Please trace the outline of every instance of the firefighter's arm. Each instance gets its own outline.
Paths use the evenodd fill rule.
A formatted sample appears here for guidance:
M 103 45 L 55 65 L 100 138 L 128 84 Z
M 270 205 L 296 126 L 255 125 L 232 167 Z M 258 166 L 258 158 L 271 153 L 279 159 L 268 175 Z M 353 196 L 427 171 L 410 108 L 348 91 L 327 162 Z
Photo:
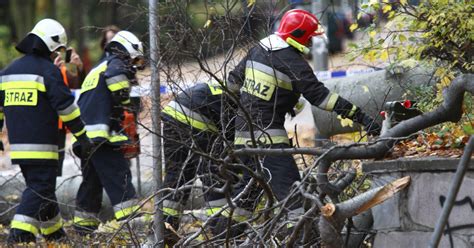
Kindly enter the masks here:
M 337 94 L 329 91 L 324 85 L 323 83 L 318 80 L 313 71 L 309 66 L 305 60 L 303 62 L 292 64 L 296 70 L 296 77 L 294 77 L 294 83 L 293 85 L 297 92 L 301 93 L 311 104 L 323 110 L 336 112 L 336 113 L 344 118 L 350 119 L 364 126 L 369 134 L 374 135 L 378 135 L 381 127 L 370 117 L 365 114 L 360 108 Z
M 233 70 L 229 72 L 229 75 L 227 81 L 227 86 L 230 91 L 234 93 L 239 94 L 240 89 L 244 82 L 245 78 L 245 71 L 247 59 L 247 56 L 241 60 Z
M 55 68 L 48 72 L 45 77 L 46 88 L 46 92 L 52 107 L 57 111 L 58 115 L 63 122 L 69 129 L 73 135 L 77 137 L 85 135 L 86 131 L 81 116 L 80 110 L 75 101 L 74 97 L 68 87 L 63 83 L 61 75 L 59 69 Z
M 122 61 L 117 59 L 110 60 L 110 62 L 106 71 L 105 72 L 104 76 L 106 84 L 112 95 L 114 107 L 119 107 L 128 106 L 130 103 L 130 78 L 129 80 L 130 75 L 134 75 L 129 71 L 128 71 L 127 67 Z

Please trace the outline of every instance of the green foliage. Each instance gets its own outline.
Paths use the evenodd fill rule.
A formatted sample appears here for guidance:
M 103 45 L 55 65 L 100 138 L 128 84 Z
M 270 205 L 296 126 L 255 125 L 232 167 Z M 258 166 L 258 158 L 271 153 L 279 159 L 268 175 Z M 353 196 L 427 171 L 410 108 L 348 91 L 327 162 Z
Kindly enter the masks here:
M 474 54 L 473 44 L 474 38 L 474 7 L 471 1 L 439 0 L 422 0 L 418 6 L 409 5 L 406 0 L 401 0 L 397 4 L 387 0 L 379 1 L 371 0 L 365 7 L 381 12 L 388 21 L 384 27 L 379 27 L 374 24 L 362 30 L 368 37 L 368 43 L 362 45 L 350 45 L 353 55 L 362 57 L 368 62 L 384 62 L 389 64 L 388 66 L 405 63 L 407 61 L 426 64 L 431 67 L 436 68 L 435 75 L 438 81 L 435 90 L 427 87 L 412 90 L 418 98 L 418 107 L 424 111 L 431 111 L 442 102 L 442 90 L 451 84 L 452 79 L 459 73 L 472 73 L 474 68 L 472 58 Z M 472 96 L 466 96 L 464 104 L 465 114 L 457 128 L 453 126 L 452 130 L 463 130 L 463 125 L 465 132 L 472 129 Z M 358 25 L 353 25 L 351 29 L 356 30 Z M 379 18 L 376 14 L 375 19 Z
M 472 72 L 474 65 L 472 61 L 473 51 L 474 28 L 473 4 L 469 1 L 439 0 L 424 0 L 417 6 L 408 5 L 406 0 L 399 3 L 392 3 L 385 0 L 381 3 L 374 1 L 370 1 L 369 6 L 377 11 L 381 11 L 389 21 L 385 27 L 384 34 L 382 30 L 374 25 L 370 26 L 363 31 L 369 35 L 369 42 L 358 51 L 366 60 L 373 62 L 378 59 L 395 63 L 408 59 L 425 60 L 436 66 L 445 68 L 437 73 L 444 87 L 448 84 L 454 76 L 451 72 L 454 70 L 462 72 Z M 351 29 L 356 29 L 358 25 L 352 25 Z
M 1 53 L 0 60 L 0 68 L 2 68 L 9 64 L 12 60 L 19 56 L 19 54 L 16 50 L 14 46 L 15 45 L 10 42 L 8 42 L 10 35 L 9 27 L 1 25 L 3 26 L 0 26 L 0 55 Z

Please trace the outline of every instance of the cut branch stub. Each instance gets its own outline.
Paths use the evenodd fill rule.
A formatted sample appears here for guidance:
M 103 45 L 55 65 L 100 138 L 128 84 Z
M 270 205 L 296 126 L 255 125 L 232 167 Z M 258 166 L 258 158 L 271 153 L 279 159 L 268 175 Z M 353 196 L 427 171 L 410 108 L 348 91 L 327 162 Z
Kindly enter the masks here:
M 328 203 L 320 209 L 323 217 L 320 220 L 319 227 L 321 235 L 321 239 L 325 247 L 331 248 L 342 247 L 343 242 L 340 233 L 346 219 L 361 213 L 381 203 L 395 195 L 395 194 L 408 186 L 410 182 L 410 177 L 406 176 L 380 187 L 368 191 L 353 198 L 338 204 Z
M 411 180 L 412 179 L 408 176 L 401 178 L 394 181 L 384 186 L 383 187 L 382 189 L 378 191 L 372 199 L 364 204 L 355 211 L 356 215 L 365 211 L 381 203 L 390 198 L 398 192 L 408 186 Z

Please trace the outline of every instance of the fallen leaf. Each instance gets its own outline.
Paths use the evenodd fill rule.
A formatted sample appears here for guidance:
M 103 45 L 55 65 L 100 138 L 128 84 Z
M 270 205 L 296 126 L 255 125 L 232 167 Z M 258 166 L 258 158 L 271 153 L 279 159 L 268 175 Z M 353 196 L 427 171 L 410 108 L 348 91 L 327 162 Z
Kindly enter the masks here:
M 355 32 L 353 31 L 355 30 L 358 28 L 358 24 L 356 23 L 355 23 L 351 24 L 351 26 L 349 28 L 351 32 Z

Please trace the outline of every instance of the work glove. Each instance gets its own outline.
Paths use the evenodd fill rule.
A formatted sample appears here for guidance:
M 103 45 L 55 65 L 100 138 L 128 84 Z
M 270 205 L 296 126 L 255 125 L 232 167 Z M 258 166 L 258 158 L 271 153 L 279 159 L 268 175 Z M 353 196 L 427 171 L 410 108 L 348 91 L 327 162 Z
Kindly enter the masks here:
M 371 136 L 379 136 L 381 131 L 381 126 L 370 117 L 366 115 L 362 123 L 364 125 L 366 133 Z
M 80 157 L 85 160 L 89 159 L 95 147 L 94 144 L 89 137 L 87 137 L 86 133 L 85 133 L 76 138 L 80 145 Z
M 379 136 L 381 131 L 381 126 L 370 117 L 358 109 L 354 116 L 353 120 L 360 124 L 362 124 L 367 134 L 371 136 Z
M 293 110 L 295 115 L 297 115 L 302 112 L 306 104 L 306 100 L 304 98 L 300 97 L 298 101 L 294 107 Z

